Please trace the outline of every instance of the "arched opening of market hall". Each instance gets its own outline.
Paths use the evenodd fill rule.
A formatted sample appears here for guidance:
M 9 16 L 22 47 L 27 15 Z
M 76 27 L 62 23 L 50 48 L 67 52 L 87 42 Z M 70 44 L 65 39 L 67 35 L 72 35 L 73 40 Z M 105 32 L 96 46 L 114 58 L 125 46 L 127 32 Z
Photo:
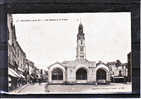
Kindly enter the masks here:
M 52 72 L 52 80 L 63 80 L 63 71 L 59 68 L 55 68 Z
M 87 80 L 87 70 L 83 68 L 81 68 L 77 70 L 76 75 L 76 80 Z

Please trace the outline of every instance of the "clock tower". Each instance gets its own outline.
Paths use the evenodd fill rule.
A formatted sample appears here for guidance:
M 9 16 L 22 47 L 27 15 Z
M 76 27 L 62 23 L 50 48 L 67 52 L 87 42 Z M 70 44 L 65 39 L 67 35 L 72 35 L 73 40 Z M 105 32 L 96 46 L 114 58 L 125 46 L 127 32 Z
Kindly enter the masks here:
M 77 53 L 76 58 L 79 59 L 85 59 L 86 58 L 86 54 L 85 41 L 85 34 L 83 32 L 83 27 L 82 23 L 80 23 L 78 28 L 77 41 L 76 55 Z

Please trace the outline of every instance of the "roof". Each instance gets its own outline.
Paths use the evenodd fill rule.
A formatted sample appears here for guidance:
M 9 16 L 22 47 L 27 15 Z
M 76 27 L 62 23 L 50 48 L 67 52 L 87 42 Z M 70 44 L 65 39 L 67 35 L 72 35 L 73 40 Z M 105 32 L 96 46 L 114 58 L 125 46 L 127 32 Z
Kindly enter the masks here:
M 56 62 L 52 64 L 47 67 L 49 68 L 54 65 L 57 64 L 61 65 L 61 66 L 65 67 L 63 64 L 59 62 Z
M 24 56 L 26 56 L 25 52 L 23 50 L 17 40 L 16 43 L 18 47 Z
M 94 64 L 96 62 L 94 61 L 89 61 L 85 59 L 81 60 L 77 59 L 76 60 L 66 61 L 60 62 L 56 62 L 50 65 L 49 65 L 48 69 L 49 68 L 54 65 L 57 64 L 58 64 L 64 67 L 74 67 L 80 64 L 88 66 L 91 64 Z

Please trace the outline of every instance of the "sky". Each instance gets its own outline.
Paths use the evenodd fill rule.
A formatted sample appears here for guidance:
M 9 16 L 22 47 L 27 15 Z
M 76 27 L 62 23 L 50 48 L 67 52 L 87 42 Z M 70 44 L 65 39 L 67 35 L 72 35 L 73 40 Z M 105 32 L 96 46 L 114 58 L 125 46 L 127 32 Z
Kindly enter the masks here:
M 123 63 L 127 62 L 127 55 L 131 50 L 131 13 L 127 12 L 115 12 L 111 13 L 63 13 L 41 14 L 13 14 L 13 21 L 15 25 L 16 29 L 16 32 L 17 40 L 26 54 L 27 58 L 35 63 L 35 65 L 39 68 L 45 69 L 50 65 L 57 61 L 60 62 L 64 61 L 75 60 L 76 58 L 76 50 L 77 42 L 76 44 L 78 29 L 78 27 L 80 23 L 80 20 L 82 24 L 83 24 L 85 36 L 86 54 L 86 58 L 91 61 L 94 61 L 99 62 L 97 61 L 110 62 L 115 61 L 118 59 Z

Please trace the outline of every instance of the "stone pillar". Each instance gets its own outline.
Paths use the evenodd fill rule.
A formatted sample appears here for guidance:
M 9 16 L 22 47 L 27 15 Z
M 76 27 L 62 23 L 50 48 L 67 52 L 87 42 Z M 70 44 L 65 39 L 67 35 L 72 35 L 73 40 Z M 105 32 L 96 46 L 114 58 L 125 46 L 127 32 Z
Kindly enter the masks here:
M 70 84 L 75 82 L 76 76 L 75 78 L 75 73 L 74 69 L 70 67 L 71 68 L 67 68 L 66 74 L 67 72 L 67 82 L 70 83 Z
M 96 72 L 95 74 L 96 70 L 95 72 L 95 67 L 89 67 L 88 78 L 88 83 L 92 83 L 96 82 Z
M 48 82 L 51 83 L 52 82 L 51 77 L 51 72 L 48 68 Z
M 110 74 L 107 70 L 106 75 L 107 78 L 106 79 L 107 82 L 110 82 Z
M 68 71 L 67 73 L 67 67 L 65 67 L 65 73 L 63 74 L 66 74 L 62 76 L 65 76 L 64 79 L 65 77 L 64 81 L 66 84 L 68 80 L 66 79 L 68 78 L 67 75 Z

